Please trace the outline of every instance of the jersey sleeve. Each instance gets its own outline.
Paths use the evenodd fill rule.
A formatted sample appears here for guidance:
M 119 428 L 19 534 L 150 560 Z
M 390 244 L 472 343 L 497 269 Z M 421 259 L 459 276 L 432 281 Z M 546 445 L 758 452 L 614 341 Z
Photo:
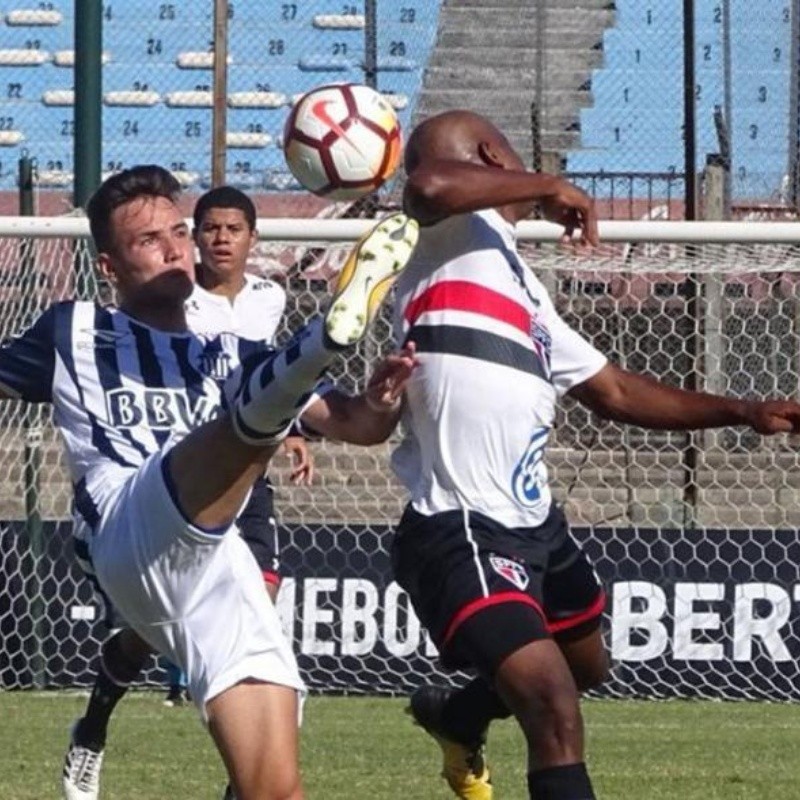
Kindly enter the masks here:
M 558 395 L 562 396 L 575 386 L 587 380 L 600 371 L 608 362 L 607 357 L 597 349 L 580 334 L 569 326 L 558 313 L 548 298 L 545 310 L 546 322 L 550 339 L 550 366 L 552 383 Z
M 55 331 L 57 315 L 57 307 L 51 307 L 40 316 L 26 331 L 4 343 L 0 348 L 0 384 L 12 397 L 24 399 L 29 402 L 48 402 L 52 400 L 52 388 L 55 365 Z

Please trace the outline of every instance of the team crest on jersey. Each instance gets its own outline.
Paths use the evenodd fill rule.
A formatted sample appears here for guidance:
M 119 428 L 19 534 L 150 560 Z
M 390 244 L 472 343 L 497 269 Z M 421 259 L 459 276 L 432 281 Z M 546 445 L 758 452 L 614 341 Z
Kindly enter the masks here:
M 492 554 L 489 558 L 490 565 L 497 574 L 514 585 L 519 591 L 524 591 L 527 587 L 529 583 L 529 577 L 522 565 L 518 562 L 508 558 Z
M 206 346 L 203 352 L 200 356 L 200 371 L 205 375 L 215 380 L 225 380 L 231 372 L 232 366 L 232 358 L 221 346 L 219 339 L 213 339 Z
M 543 370 L 543 374 L 549 380 L 551 376 L 551 353 L 552 339 L 547 329 L 534 317 L 531 317 L 531 325 L 530 334 L 534 350 Z

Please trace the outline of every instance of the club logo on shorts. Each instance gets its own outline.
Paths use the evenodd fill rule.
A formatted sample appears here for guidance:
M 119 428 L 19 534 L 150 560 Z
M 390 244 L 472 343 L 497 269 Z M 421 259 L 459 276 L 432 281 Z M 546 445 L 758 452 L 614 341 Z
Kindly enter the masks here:
M 522 564 L 508 558 L 492 554 L 489 558 L 490 564 L 496 573 L 514 585 L 519 591 L 524 591 L 527 587 L 529 583 L 529 578 Z

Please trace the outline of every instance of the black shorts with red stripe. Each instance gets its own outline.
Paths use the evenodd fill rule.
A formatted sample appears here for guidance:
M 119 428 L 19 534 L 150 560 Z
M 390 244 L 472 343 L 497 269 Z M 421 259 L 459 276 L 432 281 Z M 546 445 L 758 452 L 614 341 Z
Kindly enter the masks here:
M 248 502 L 236 521 L 242 537 L 254 556 L 262 572 L 265 581 L 276 586 L 280 584 L 281 572 L 278 532 L 273 503 L 273 487 L 265 476 L 255 482 Z
M 532 641 L 551 637 L 583 625 L 598 624 L 605 605 L 605 595 L 589 560 L 571 534 L 562 511 L 554 503 L 543 525 L 529 528 L 508 528 L 480 513 L 456 510 L 426 516 L 406 507 L 391 548 L 395 579 L 408 592 L 415 611 L 439 650 L 442 665 L 453 670 L 472 666 L 490 677 L 507 656 Z

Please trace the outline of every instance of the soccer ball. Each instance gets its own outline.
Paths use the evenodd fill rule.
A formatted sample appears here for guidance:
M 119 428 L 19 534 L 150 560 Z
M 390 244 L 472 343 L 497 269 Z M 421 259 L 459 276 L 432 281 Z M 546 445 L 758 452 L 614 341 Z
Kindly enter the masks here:
M 394 109 L 380 93 L 364 85 L 344 83 L 322 86 L 309 91 L 297 100 L 285 124 L 283 142 L 285 158 L 291 172 L 301 185 L 315 194 L 336 200 L 352 200 L 374 191 L 393 175 L 399 165 L 402 143 L 400 127 Z

